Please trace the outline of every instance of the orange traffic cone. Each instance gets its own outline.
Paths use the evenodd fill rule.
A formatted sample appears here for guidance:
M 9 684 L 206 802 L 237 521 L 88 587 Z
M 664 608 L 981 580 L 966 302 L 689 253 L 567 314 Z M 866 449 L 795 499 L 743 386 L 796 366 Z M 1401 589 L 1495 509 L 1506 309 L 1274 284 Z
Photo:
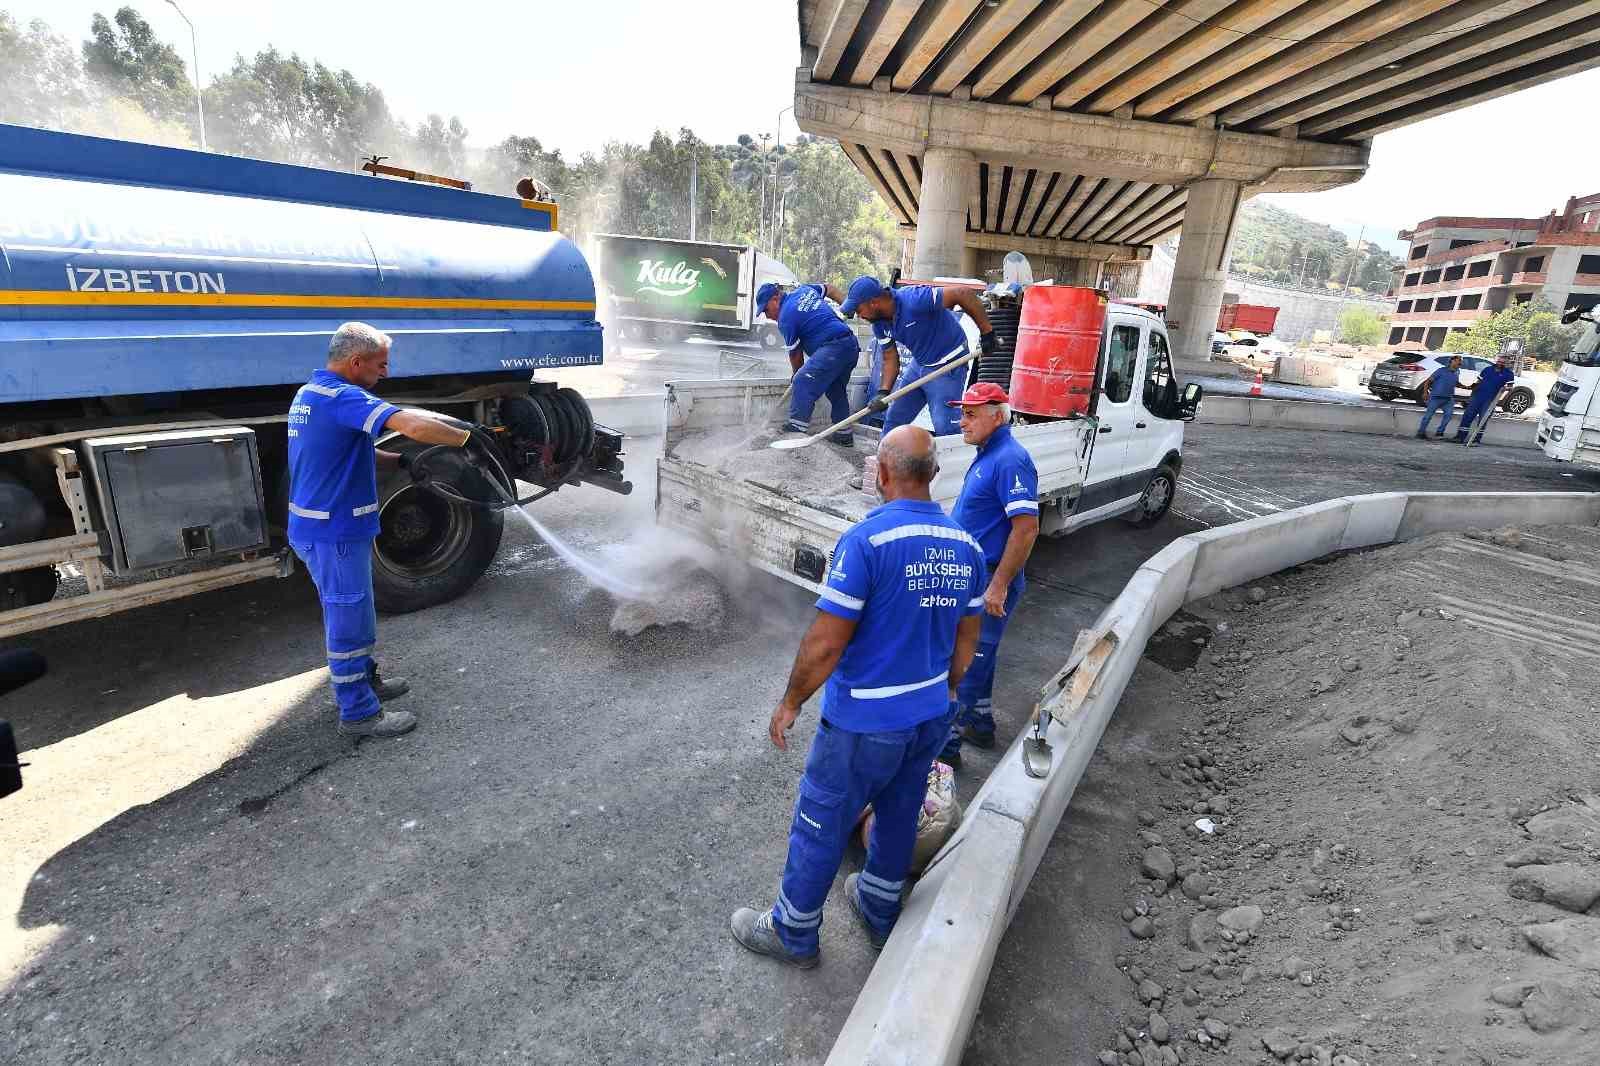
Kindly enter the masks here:
M 1253 384 L 1250 390 L 1249 395 L 1253 397 L 1259 397 L 1263 395 L 1262 392 L 1263 377 L 1262 372 L 1258 370 Z

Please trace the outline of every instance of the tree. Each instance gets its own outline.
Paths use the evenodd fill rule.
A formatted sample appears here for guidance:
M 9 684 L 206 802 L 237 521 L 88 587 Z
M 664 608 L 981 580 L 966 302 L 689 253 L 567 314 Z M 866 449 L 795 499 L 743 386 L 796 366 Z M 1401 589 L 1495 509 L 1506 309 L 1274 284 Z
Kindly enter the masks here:
M 58 128 L 66 126 L 69 114 L 85 105 L 88 98 L 79 59 L 66 39 L 52 33 L 42 20 L 32 20 L 24 32 L 7 12 L 0 11 L 0 122 Z
M 1371 345 L 1380 343 L 1387 331 L 1387 319 L 1369 308 L 1357 305 L 1346 306 L 1341 315 L 1339 335 L 1342 342 L 1354 345 Z
M 157 38 L 150 24 L 132 7 L 124 6 L 109 20 L 97 12 L 92 18 L 91 38 L 82 44 L 85 72 L 113 93 L 137 101 L 153 118 L 170 121 L 186 117 L 193 105 L 194 93 L 182 58 L 173 46 Z
M 458 177 L 466 173 L 467 167 L 465 143 L 468 131 L 459 118 L 452 116 L 447 122 L 441 115 L 434 113 L 418 126 L 411 139 L 411 153 L 408 162 L 416 168 L 446 176 Z
M 1468 330 L 1448 334 L 1442 345 L 1444 350 L 1491 358 L 1497 355 L 1505 341 L 1515 338 L 1522 340 L 1524 354 L 1542 362 L 1559 361 L 1569 352 L 1578 332 L 1577 326 L 1562 326 L 1553 307 L 1541 297 L 1514 304 L 1497 313 L 1476 321 Z

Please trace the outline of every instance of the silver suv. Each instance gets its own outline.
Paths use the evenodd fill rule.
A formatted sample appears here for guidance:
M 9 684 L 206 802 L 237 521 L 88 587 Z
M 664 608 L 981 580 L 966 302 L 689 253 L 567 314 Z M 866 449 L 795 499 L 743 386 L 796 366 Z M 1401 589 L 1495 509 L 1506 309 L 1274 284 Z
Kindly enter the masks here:
M 1403 396 L 1418 404 L 1426 404 L 1428 383 L 1435 371 L 1448 363 L 1451 353 L 1437 353 L 1426 351 L 1400 351 L 1375 367 L 1366 383 L 1368 389 L 1376 398 L 1388 402 Z M 1510 415 L 1522 415 L 1534 405 L 1535 394 L 1530 382 L 1519 375 L 1501 400 L 1500 408 Z M 1462 354 L 1462 364 L 1458 380 L 1457 399 L 1465 402 L 1482 371 L 1494 365 L 1494 360 Z

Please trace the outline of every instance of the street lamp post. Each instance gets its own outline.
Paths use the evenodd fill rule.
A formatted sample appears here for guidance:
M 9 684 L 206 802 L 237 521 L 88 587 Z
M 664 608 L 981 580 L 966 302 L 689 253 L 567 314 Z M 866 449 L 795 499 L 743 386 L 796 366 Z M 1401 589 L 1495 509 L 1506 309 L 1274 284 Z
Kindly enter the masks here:
M 203 104 L 203 93 L 198 58 L 197 37 L 194 25 L 174 0 L 166 0 L 174 9 L 190 28 L 199 129 L 200 147 L 202 151 L 208 151 Z

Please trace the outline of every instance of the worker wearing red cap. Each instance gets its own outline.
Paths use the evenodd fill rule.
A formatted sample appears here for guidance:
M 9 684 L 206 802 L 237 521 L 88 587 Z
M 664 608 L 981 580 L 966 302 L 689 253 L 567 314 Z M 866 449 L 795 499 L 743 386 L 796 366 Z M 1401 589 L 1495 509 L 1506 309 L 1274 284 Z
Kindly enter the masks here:
M 981 545 L 988 574 L 978 649 L 956 692 L 957 710 L 949 739 L 939 760 L 959 767 L 963 739 L 985 750 L 995 746 L 995 723 L 992 713 L 992 698 L 999 642 L 1024 590 L 1024 568 L 1039 532 L 1038 478 L 1031 455 L 1012 435 L 1007 393 L 993 382 L 979 382 L 948 406 L 960 408 L 960 429 L 965 443 L 977 446 L 977 454 L 965 474 L 962 489 L 952 511 L 952 518 Z

